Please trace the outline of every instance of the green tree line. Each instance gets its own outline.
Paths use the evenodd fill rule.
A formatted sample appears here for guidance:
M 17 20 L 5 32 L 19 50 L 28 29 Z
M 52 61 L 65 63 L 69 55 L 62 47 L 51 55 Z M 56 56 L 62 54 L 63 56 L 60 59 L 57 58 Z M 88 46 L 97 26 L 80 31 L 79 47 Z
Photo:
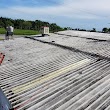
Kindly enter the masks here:
M 106 33 L 110 33 L 110 28 L 105 27 L 101 30 L 103 31 L 97 31 L 96 28 L 94 28 L 91 30 L 89 30 L 77 28 L 74 29 L 70 27 L 65 27 L 64 30 L 71 30 L 82 31 L 95 32 Z
M 55 32 L 63 30 L 63 28 L 62 28 L 55 23 L 50 23 L 39 20 L 31 21 L 20 19 L 14 19 L 2 17 L 0 17 L 0 28 L 5 28 L 9 25 L 14 26 L 15 29 L 24 29 L 28 30 L 26 29 L 31 30 L 35 30 L 40 31 L 41 29 L 41 27 L 46 26 L 48 26 L 49 27 L 51 32 Z
M 70 27 L 65 27 L 64 29 L 56 24 L 57 23 L 51 23 L 39 20 L 32 21 L 28 20 L 18 19 L 14 19 L 2 17 L 0 17 L 0 28 L 5 28 L 9 25 L 15 26 L 14 27 L 15 29 L 19 29 L 30 30 L 35 30 L 40 31 L 42 26 L 48 26 L 49 27 L 51 32 L 55 32 L 65 30 L 69 30 L 67 29 L 72 30 L 84 31 L 97 32 L 96 28 L 94 28 L 91 30 L 81 29 L 77 28 L 79 29 L 75 28 L 77 29 L 73 29 Z M 99 31 L 105 33 L 110 33 L 110 28 L 106 28 L 106 27 L 101 30 L 103 31 Z

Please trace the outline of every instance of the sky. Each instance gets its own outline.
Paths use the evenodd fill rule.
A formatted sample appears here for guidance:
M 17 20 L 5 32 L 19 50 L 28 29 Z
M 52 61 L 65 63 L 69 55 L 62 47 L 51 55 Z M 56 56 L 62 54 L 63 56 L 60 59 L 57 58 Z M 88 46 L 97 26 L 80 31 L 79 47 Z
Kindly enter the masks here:
M 56 23 L 61 26 L 64 27 L 81 28 L 85 29 L 89 29 L 96 28 L 96 30 L 100 30 L 104 27 L 110 27 L 110 0 L 0 0 L 0 16 L 15 19 L 35 20 L 41 20 L 46 21 L 52 23 Z

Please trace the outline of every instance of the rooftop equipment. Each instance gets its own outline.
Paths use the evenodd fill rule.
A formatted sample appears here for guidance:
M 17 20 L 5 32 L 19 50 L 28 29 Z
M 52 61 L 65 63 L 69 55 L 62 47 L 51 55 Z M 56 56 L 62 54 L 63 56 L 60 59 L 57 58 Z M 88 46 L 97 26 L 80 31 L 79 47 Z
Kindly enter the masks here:
M 49 35 L 49 27 L 41 27 L 41 30 L 42 36 Z

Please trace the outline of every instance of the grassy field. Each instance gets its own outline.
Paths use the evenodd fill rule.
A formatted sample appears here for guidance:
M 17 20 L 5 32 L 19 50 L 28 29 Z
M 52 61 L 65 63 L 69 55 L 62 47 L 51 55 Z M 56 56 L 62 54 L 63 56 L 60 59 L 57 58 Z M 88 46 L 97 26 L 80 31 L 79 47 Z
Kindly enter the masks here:
M 0 38 L 0 41 L 5 40 L 2 38 Z
M 33 30 L 25 30 L 19 29 L 15 29 L 14 31 L 14 35 L 33 35 L 40 34 L 40 32 Z M 5 34 L 6 32 L 7 31 L 3 28 L 0 28 L 0 34 Z

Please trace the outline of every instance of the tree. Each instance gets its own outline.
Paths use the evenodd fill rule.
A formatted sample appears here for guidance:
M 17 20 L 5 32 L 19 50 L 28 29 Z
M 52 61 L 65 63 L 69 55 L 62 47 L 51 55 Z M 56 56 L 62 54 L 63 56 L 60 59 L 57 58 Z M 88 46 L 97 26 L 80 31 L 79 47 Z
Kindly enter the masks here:
M 109 34 L 110 32 L 110 27 L 108 30 Z
M 0 17 L 0 27 L 5 27 L 5 28 L 9 25 L 15 26 L 13 27 L 16 29 L 29 29 L 30 30 L 31 29 L 40 31 L 41 29 L 41 27 L 46 26 L 50 27 L 50 30 L 54 32 L 57 31 L 63 30 L 63 28 L 62 28 L 55 23 L 50 24 L 50 23 L 43 21 L 39 20 L 31 21 L 26 21 L 22 19 L 18 19 L 12 20 L 14 19 Z
M 96 32 L 96 28 L 94 28 L 89 32 Z
M 52 23 L 51 25 L 50 23 L 50 31 L 54 32 L 61 31 L 64 29 L 59 26 L 58 27 L 56 23 Z
M 67 30 L 67 27 L 64 27 L 64 30 Z
M 93 32 L 96 32 L 96 28 L 93 28 Z
M 5 26 L 3 22 L 0 20 L 0 28 L 4 27 Z
M 23 28 L 23 24 L 24 20 L 20 19 L 18 19 L 14 21 L 14 27 L 18 29 L 22 29 Z
M 23 24 L 23 29 L 30 29 L 32 25 L 29 21 L 24 21 Z
M 57 31 L 56 30 L 56 24 L 54 23 L 53 22 L 50 26 L 50 30 L 53 32 Z
M 107 33 L 108 33 L 108 27 L 107 29 L 106 27 L 102 29 L 102 32 Z

